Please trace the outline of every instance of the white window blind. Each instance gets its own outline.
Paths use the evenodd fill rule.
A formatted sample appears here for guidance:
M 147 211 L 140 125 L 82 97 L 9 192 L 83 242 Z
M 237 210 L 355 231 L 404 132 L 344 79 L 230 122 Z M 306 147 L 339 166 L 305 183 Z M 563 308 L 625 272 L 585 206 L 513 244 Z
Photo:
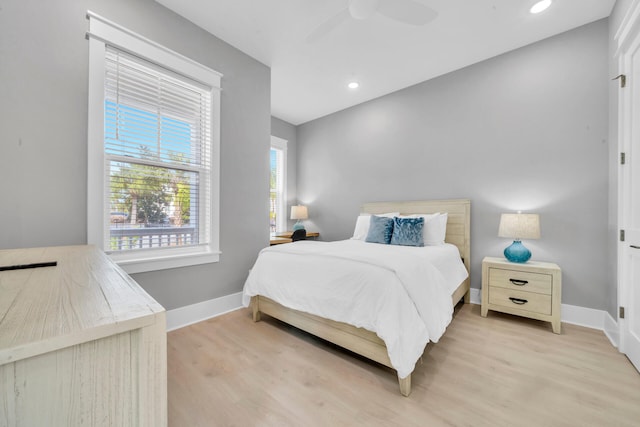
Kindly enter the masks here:
M 105 226 L 108 231 L 108 240 L 105 250 L 112 252 L 169 247 L 203 245 L 209 243 L 211 162 L 211 88 L 113 47 L 106 45 L 105 68 L 104 141 L 105 177 L 105 205 L 109 210 Z

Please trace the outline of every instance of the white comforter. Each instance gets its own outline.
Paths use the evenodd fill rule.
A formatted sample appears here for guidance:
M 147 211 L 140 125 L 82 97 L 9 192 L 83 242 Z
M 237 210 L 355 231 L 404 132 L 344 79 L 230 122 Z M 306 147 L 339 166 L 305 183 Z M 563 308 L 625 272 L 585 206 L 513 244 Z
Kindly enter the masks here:
M 262 295 L 290 308 L 373 331 L 385 342 L 391 363 L 402 379 L 410 374 L 429 341 L 437 342 L 451 320 L 453 309 L 451 294 L 468 275 L 455 246 L 449 244 L 422 248 L 366 243 L 355 239 L 333 242 L 302 241 L 263 249 L 245 283 L 242 302 L 248 307 L 251 296 Z

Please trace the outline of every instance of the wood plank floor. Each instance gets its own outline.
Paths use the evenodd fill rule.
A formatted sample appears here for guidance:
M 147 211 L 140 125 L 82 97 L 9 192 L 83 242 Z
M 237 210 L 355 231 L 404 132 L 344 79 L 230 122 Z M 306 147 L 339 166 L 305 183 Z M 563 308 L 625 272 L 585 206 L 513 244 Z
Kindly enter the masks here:
M 483 319 L 478 305 L 457 306 L 455 317 L 438 344 L 429 344 L 413 375 L 413 391 L 409 397 L 401 397 L 394 371 L 364 359 L 265 316 L 260 323 L 252 323 L 250 310 L 243 309 L 168 333 L 169 425 L 175 426 L 431 426 L 640 426 L 640 376 L 627 359 L 612 346 L 602 332 L 563 323 L 562 335 L 552 334 L 550 324 L 493 312 Z

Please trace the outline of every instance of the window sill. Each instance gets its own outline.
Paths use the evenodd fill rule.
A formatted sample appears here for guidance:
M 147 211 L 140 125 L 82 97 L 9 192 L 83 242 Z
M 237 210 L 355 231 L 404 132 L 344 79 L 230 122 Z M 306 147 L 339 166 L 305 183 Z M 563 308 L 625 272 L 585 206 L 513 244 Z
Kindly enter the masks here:
M 109 255 L 126 273 L 130 274 L 184 267 L 218 262 L 221 252 L 215 251 L 208 247 L 197 247 L 193 248 L 176 248 L 145 251 L 136 251 L 132 253 L 109 253 Z

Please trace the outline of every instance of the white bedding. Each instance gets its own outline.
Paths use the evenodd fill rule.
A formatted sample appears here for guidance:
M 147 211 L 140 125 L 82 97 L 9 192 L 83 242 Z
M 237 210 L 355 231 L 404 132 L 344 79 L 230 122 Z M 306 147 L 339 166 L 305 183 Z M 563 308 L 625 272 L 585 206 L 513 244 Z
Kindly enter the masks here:
M 251 296 L 263 295 L 289 308 L 374 331 L 385 343 L 392 366 L 397 370 L 399 378 L 404 378 L 410 374 L 429 341 L 437 342 L 452 318 L 453 307 L 451 294 L 468 275 L 456 247 L 450 244 L 424 247 L 412 247 L 366 243 L 357 239 L 333 242 L 300 241 L 295 243 L 269 247 L 262 250 L 245 283 L 242 303 L 248 307 Z

